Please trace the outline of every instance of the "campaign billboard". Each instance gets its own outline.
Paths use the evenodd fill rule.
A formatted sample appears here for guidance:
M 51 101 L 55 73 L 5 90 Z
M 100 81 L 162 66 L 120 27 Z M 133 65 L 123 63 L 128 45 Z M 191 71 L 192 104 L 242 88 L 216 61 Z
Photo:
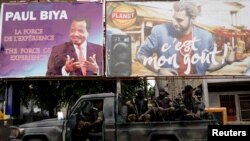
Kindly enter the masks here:
M 232 1 L 228 2 L 222 1 L 169 1 L 161 2 L 157 1 L 143 2 L 106 2 L 106 44 L 107 48 L 106 53 L 107 62 L 106 69 L 106 75 L 110 77 L 157 76 L 221 76 L 230 75 L 244 76 L 250 74 L 249 64 L 250 64 L 249 54 L 250 50 L 250 23 L 247 17 L 250 10 L 250 1 Z
M 5 78 L 31 77 L 78 76 L 99 76 L 103 75 L 103 7 L 102 3 L 94 2 L 79 2 L 75 3 L 59 2 L 52 2 L 50 3 L 3 3 L 1 10 L 1 42 L 0 65 L 0 77 Z

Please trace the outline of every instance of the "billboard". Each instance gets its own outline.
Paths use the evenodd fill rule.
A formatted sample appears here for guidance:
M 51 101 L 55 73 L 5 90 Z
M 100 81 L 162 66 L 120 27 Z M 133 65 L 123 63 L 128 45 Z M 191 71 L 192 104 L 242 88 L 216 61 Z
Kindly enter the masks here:
M 228 2 L 218 1 L 182 1 L 152 2 L 106 2 L 106 40 L 107 46 L 106 55 L 106 74 L 108 77 L 139 76 L 216 76 L 233 75 L 244 76 L 250 74 L 249 64 L 250 64 L 249 56 L 250 48 L 250 23 L 247 17 L 250 10 L 250 2 L 246 1 L 232 1 Z
M 6 3 L 2 4 L 1 13 L 1 39 L 0 68 L 0 77 L 4 78 L 19 77 L 34 77 L 73 76 L 98 76 L 103 75 L 103 8 L 102 3 L 90 3 L 92 2 L 76 3 L 57 2 L 53 3 Z

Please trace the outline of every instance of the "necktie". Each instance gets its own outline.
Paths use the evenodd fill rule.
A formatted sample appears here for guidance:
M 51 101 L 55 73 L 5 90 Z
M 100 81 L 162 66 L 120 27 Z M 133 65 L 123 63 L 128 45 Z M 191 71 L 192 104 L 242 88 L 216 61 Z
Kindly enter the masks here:
M 81 64 L 81 69 L 83 76 L 86 76 L 86 66 L 82 66 L 85 60 L 82 48 L 80 47 L 82 46 L 78 46 L 79 52 L 79 60 Z

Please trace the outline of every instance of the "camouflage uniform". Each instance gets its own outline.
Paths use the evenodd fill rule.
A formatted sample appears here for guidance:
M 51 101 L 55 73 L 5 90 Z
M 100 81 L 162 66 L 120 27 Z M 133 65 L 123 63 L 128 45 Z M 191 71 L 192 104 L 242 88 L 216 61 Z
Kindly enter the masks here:
M 187 113 L 196 113 L 198 109 L 197 102 L 196 104 L 196 99 L 193 97 L 188 98 L 190 97 L 184 97 L 183 100 L 183 102 L 185 106 L 185 110 L 187 110 Z
M 165 89 L 161 88 L 159 90 L 159 96 L 154 99 L 155 106 L 154 110 L 156 114 L 156 118 L 155 120 L 159 121 L 174 120 L 174 115 L 175 109 L 172 104 L 173 101 L 172 100 L 169 96 L 169 93 L 166 92 Z
M 175 110 L 173 106 L 172 105 L 172 100 L 168 97 L 164 97 L 162 100 L 159 96 L 155 98 L 154 103 L 155 101 L 155 106 L 157 107 L 156 116 L 157 116 L 156 120 L 159 121 L 173 120 L 175 119 L 174 114 L 175 116 Z M 160 110 L 159 108 L 163 109 L 164 110 Z
M 194 88 L 191 86 L 189 85 L 188 84 L 182 92 L 183 94 L 181 95 L 180 93 L 180 96 L 174 100 L 174 105 L 176 109 L 176 118 L 187 120 L 200 119 L 200 118 L 197 114 L 198 109 L 197 102 L 194 96 L 193 97 L 193 92 Z
M 145 96 L 143 90 L 139 89 L 138 91 L 137 89 L 137 96 L 131 100 L 125 103 L 128 107 L 128 116 L 127 121 L 131 122 L 138 121 L 150 121 L 151 119 L 150 113 L 151 111 L 152 105 Z
M 196 99 L 197 111 L 200 116 L 200 118 L 205 119 L 213 119 L 213 115 L 212 114 L 205 111 L 205 104 L 202 100 L 201 98 L 202 96 L 202 91 L 200 90 L 196 90 L 195 93 Z
M 130 122 L 137 121 L 141 121 L 141 119 L 139 119 L 140 115 L 141 117 L 142 115 L 142 121 L 150 121 L 151 117 L 150 114 L 143 114 L 147 112 L 150 107 L 152 107 L 152 105 L 146 98 L 142 99 L 135 98 L 135 99 L 131 100 L 133 101 L 128 101 L 128 104 L 132 104 L 133 106 L 134 107 L 129 107 L 128 110 L 128 121 Z
M 183 96 L 182 98 L 181 94 L 178 94 L 180 95 L 173 100 L 173 105 L 175 108 L 175 119 L 181 119 L 184 112 L 183 112 L 185 108 L 185 106 L 183 102 Z
M 197 114 L 198 109 L 197 102 L 194 96 L 193 95 L 193 90 L 194 90 L 192 86 L 188 85 L 185 87 L 184 94 L 182 101 L 185 107 L 182 110 L 184 111 L 181 111 L 181 118 L 186 119 L 191 119 L 189 120 L 196 119 L 200 119 L 200 118 Z
M 102 126 L 104 118 L 103 119 L 104 115 L 102 109 L 98 107 L 92 107 L 89 113 L 84 113 L 88 115 L 84 117 L 78 122 L 78 128 L 80 131 L 82 135 L 81 141 L 83 140 L 84 141 L 88 138 L 90 133 L 98 133 L 102 132 Z M 95 141 L 95 139 L 88 139 L 91 141 Z M 98 122 L 95 121 L 99 120 L 98 121 Z

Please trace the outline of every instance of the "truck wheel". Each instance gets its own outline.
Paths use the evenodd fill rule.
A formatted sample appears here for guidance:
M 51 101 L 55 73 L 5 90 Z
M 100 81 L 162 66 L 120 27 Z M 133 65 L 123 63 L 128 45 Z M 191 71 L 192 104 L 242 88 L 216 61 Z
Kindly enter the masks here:
M 30 139 L 27 141 L 43 141 L 45 140 L 39 139 Z
M 149 140 L 152 141 L 178 141 L 178 140 L 175 136 L 171 135 L 164 135 L 166 136 L 162 135 L 164 136 L 159 135 L 157 136 L 155 136 Z

